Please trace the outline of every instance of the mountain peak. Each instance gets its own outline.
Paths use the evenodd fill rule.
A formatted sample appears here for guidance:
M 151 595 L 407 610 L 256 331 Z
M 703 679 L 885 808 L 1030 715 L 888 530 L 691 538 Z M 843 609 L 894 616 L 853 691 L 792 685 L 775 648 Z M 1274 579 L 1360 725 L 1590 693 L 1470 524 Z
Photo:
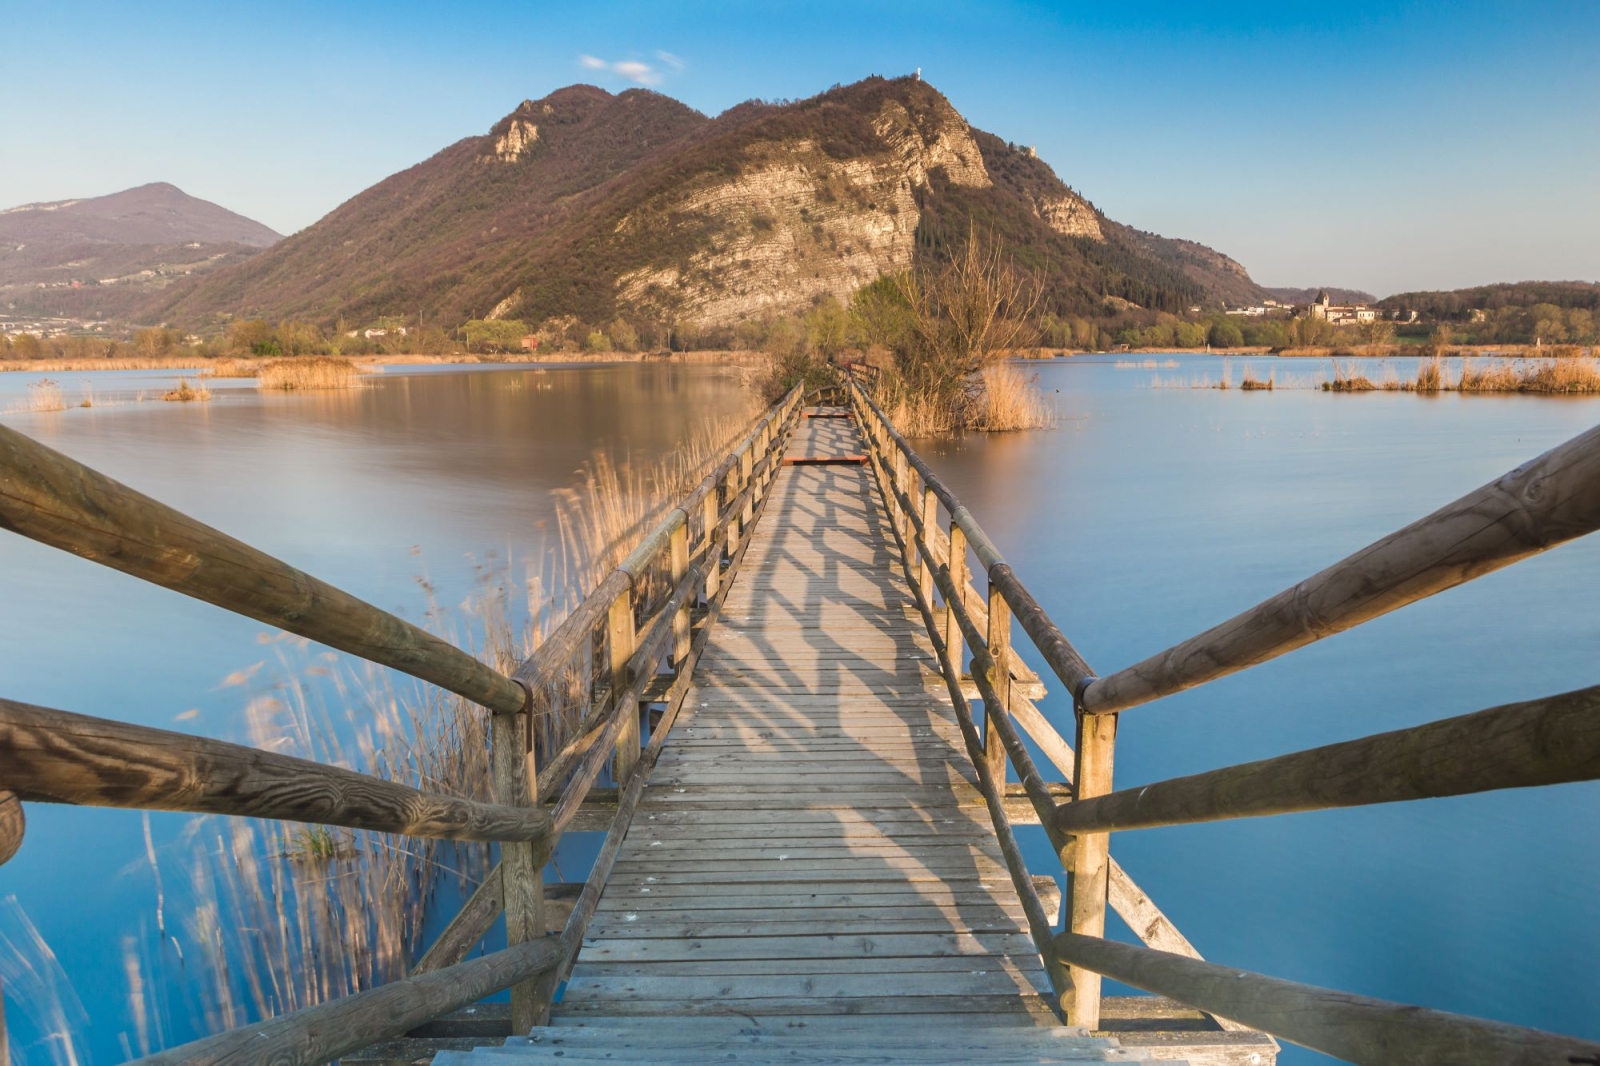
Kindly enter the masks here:
M 431 321 L 458 321 L 495 308 L 530 322 L 571 315 L 599 325 L 620 316 L 650 322 L 688 321 L 719 330 L 750 316 L 802 310 L 821 298 L 844 298 L 879 276 L 952 254 L 977 221 L 1039 270 L 1047 285 L 1047 309 L 1059 314 L 1102 315 L 1107 296 L 1165 312 L 1261 295 L 1242 267 L 1205 247 L 1145 235 L 1107 219 L 1031 153 L 971 127 L 940 90 L 917 77 L 871 77 L 793 102 L 748 101 L 711 118 L 651 89 L 616 93 L 579 83 L 521 103 L 483 135 L 467 139 L 361 193 L 316 224 L 248 262 L 180 288 L 150 310 L 153 318 L 198 323 L 217 313 L 360 318 L 423 311 Z

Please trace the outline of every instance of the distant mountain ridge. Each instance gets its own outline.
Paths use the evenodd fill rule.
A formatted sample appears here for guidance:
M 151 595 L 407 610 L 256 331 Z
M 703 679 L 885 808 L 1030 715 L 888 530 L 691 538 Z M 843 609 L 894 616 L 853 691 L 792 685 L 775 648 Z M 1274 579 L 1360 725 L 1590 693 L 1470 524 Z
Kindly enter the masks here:
M 274 230 L 216 204 L 187 195 L 171 183 L 153 183 L 104 196 L 24 205 L 0 210 L 0 311 L 84 319 L 123 317 L 150 300 L 152 294 L 177 278 L 206 272 L 241 260 L 282 239 Z
M 153 183 L 103 196 L 24 205 L 0 210 L 0 242 L 28 242 L 136 244 L 162 245 L 181 242 L 232 243 L 264 248 L 282 239 L 280 234 L 261 224 L 211 202 L 192 197 L 170 183 Z
M 802 310 L 826 295 L 843 299 L 878 276 L 946 255 L 975 228 L 1002 240 L 1019 265 L 1044 280 L 1049 311 L 1098 316 L 1123 301 L 1168 312 L 1266 297 L 1240 264 L 1203 245 L 1147 234 L 1108 219 L 1029 151 L 972 128 L 937 90 L 916 78 L 873 78 L 786 105 L 748 102 L 711 119 L 657 92 L 572 86 L 522 104 L 484 135 L 466 138 L 352 198 L 315 224 L 245 262 L 173 286 L 143 310 L 144 317 L 201 327 L 229 314 L 358 321 L 399 314 L 451 325 L 470 317 L 520 318 L 533 323 L 564 315 L 599 324 L 617 317 L 726 327 L 746 317 Z

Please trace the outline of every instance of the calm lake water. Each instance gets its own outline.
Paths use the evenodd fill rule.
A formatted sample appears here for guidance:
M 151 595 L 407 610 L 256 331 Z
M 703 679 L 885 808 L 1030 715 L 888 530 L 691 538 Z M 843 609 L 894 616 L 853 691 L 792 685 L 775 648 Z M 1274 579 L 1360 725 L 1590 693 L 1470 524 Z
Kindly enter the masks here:
M 1221 361 L 1199 355 L 1027 363 L 1061 415 L 1057 430 L 927 444 L 925 452 L 1090 662 L 1105 674 L 1228 617 L 1600 421 L 1600 401 L 1543 398 L 1324 394 L 1306 386 L 1261 394 L 1186 387 L 1221 375 Z M 425 571 L 446 605 L 466 595 L 484 558 L 529 558 L 549 544 L 554 494 L 598 447 L 644 455 L 665 451 L 700 418 L 745 410 L 750 396 L 737 374 L 713 367 L 624 366 L 543 370 L 445 367 L 394 371 L 354 393 L 262 396 L 242 382 L 205 405 L 130 402 L 171 385 L 173 374 L 54 374 L 71 400 L 90 377 L 97 406 L 50 414 L 0 414 L 1 421 L 380 605 L 420 619 L 427 602 L 415 579 Z M 1569 787 L 1120 834 L 1113 845 L 1122 863 L 1208 958 L 1286 978 L 1600 1039 L 1597 785 Z M 1124 787 L 1594 684 L 1600 648 L 1600 539 L 1591 537 L 1260 667 L 1124 715 L 1116 776 Z M 11 535 L 0 536 L 0 696 L 235 740 L 242 736 L 243 695 L 221 679 L 268 656 L 256 642 L 263 627 Z M 156 901 L 139 813 L 31 805 L 24 850 L 0 871 L 0 937 L 21 940 L 24 914 L 52 950 L 83 1004 L 76 1061 L 119 1062 L 130 1027 L 121 943 L 152 925 Z M 6 988 L 14 1049 L 25 1063 L 68 1061 L 60 1045 L 45 1045 L 14 980 Z M 1230 374 L 1278 372 L 1279 385 L 1310 385 L 1327 364 L 1233 359 Z M 152 815 L 153 844 L 165 858 L 187 819 Z M 0 413 L 23 399 L 31 375 L 0 375 Z M 1034 872 L 1057 869 L 1039 830 L 1024 830 Z M 1045 708 L 1070 737 L 1070 706 L 1053 692 Z M 192 1036 L 192 1020 L 174 1018 L 169 1040 Z M 1284 1063 L 1323 1061 L 1286 1047 Z M 169 894 L 167 922 L 183 918 Z

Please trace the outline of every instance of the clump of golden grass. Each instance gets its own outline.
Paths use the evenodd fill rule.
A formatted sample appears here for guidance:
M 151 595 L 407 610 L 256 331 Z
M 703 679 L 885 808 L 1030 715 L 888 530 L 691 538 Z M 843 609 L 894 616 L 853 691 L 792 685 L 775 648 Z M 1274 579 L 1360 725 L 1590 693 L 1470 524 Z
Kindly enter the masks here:
M 1517 384 L 1517 391 L 1560 394 L 1587 394 L 1600 393 L 1600 360 L 1575 354 L 1524 367 Z
M 188 402 L 207 401 L 211 399 L 211 391 L 203 386 L 197 388 L 190 386 L 185 378 L 180 377 L 177 386 L 163 394 L 162 399 L 169 402 Z
M 975 409 L 968 417 L 968 426 L 981 431 L 1000 432 L 1047 428 L 1055 424 L 1055 412 L 1036 386 L 1037 376 L 1029 377 L 1007 363 L 998 363 L 985 368 L 981 373 L 982 391 L 969 402 Z
M 49 378 L 43 378 L 27 385 L 27 397 L 13 408 L 19 412 L 40 413 L 54 412 L 65 410 L 67 406 L 58 382 Z
M 1276 383 L 1276 371 L 1274 371 L 1265 379 L 1258 378 L 1250 368 L 1245 367 L 1239 387 L 1243 391 L 1271 391 L 1275 389 Z
M 1333 379 L 1322 383 L 1322 390 L 1336 392 L 1354 392 L 1375 391 L 1378 387 L 1372 380 L 1363 374 L 1358 373 L 1353 365 L 1343 364 L 1336 360 L 1333 363 Z
M 344 389 L 355 387 L 359 384 L 360 369 L 348 359 L 340 357 L 313 356 L 309 357 L 292 357 L 268 361 L 260 366 L 258 388 L 288 391 Z
M 1437 355 L 1421 363 L 1411 390 L 1421 393 L 1431 393 L 1450 390 L 1451 386 L 1448 369 L 1444 364 L 1442 358 Z

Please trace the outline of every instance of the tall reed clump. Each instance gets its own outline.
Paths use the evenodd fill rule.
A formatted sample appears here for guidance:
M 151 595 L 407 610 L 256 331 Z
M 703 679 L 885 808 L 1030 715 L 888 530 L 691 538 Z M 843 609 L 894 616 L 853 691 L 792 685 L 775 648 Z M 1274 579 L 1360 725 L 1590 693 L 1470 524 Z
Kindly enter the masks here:
M 1420 364 L 1411 390 L 1421 393 L 1436 393 L 1442 391 L 1449 391 L 1452 387 L 1448 369 L 1444 364 L 1441 355 L 1435 355 Z
M 404 977 L 424 946 L 424 931 L 442 897 L 462 898 L 485 877 L 493 860 L 492 846 L 262 821 L 201 818 L 192 823 L 196 848 L 186 878 L 196 905 L 182 935 L 187 943 L 181 960 L 165 936 L 159 949 L 126 952 L 130 987 L 181 987 L 207 1030 L 216 1031 L 345 996 Z M 674 451 L 653 461 L 618 462 L 600 452 L 580 472 L 578 485 L 557 499 L 560 537 L 519 588 L 506 565 L 480 566 L 475 592 L 456 610 L 441 609 L 427 580 L 427 625 L 507 674 L 530 655 L 602 576 L 714 465 L 749 427 L 749 419 L 715 419 L 702 424 Z M 292 664 L 307 642 L 281 637 L 279 680 L 249 701 L 247 717 L 255 746 L 358 770 L 433 792 L 490 800 L 493 795 L 487 714 L 456 696 L 326 652 L 297 670 Z M 595 664 L 583 656 L 542 697 L 533 739 L 540 752 L 556 751 L 576 734 L 586 714 Z M 639 589 L 646 604 L 660 599 L 660 575 L 644 574 Z M 251 685 L 262 663 L 229 678 L 227 684 Z M 162 1019 L 151 1015 L 139 1024 L 140 1033 L 161 1033 Z M 152 1001 L 134 997 L 152 1015 Z
M 353 388 L 359 385 L 360 369 L 348 359 L 340 357 L 314 356 L 309 357 L 301 356 L 268 361 L 260 366 L 258 387 L 263 389 L 286 390 L 324 390 Z
M 186 402 L 207 401 L 211 399 L 211 393 L 209 389 L 203 386 L 195 387 L 190 386 L 185 378 L 180 377 L 176 387 L 163 394 L 162 400 L 172 402 Z
M 1246 367 L 1243 372 L 1239 388 L 1243 391 L 1273 391 L 1276 386 L 1276 371 L 1272 371 L 1266 379 L 1258 378 L 1250 368 Z
M 65 410 L 67 406 L 59 383 L 53 379 L 43 378 L 28 384 L 26 398 L 14 408 L 20 412 L 39 413 L 55 412 Z
M 461 899 L 487 875 L 493 860 L 492 846 L 282 822 L 202 817 L 191 822 L 192 853 L 183 884 L 193 906 L 181 928 L 167 930 L 158 912 L 159 944 L 125 946 L 125 963 L 139 1043 L 172 1027 L 143 988 L 163 989 L 207 1031 L 219 1031 L 332 1000 L 403 978 L 422 950 L 425 925 L 442 894 Z M 461 697 L 411 681 L 396 682 L 390 672 L 325 653 L 302 660 L 308 641 L 277 637 L 279 669 L 269 687 L 257 687 L 245 710 L 251 742 L 257 747 L 356 770 L 431 792 L 489 801 L 493 798 L 487 712 Z M 564 609 L 545 594 L 542 576 L 515 587 L 508 566 L 480 567 L 476 589 L 456 612 L 440 611 L 427 584 L 429 626 L 505 673 L 532 653 Z M 263 662 L 227 678 L 223 685 L 253 685 Z
M 1363 374 L 1357 372 L 1353 365 L 1334 360 L 1333 365 L 1333 379 L 1322 383 L 1322 391 L 1343 392 L 1356 392 L 1375 391 L 1378 387 L 1372 380 Z
M 973 429 L 991 432 L 1013 431 L 1051 426 L 1055 421 L 1055 411 L 1036 387 L 1037 375 L 1028 377 L 1010 364 L 1000 363 L 985 368 L 981 373 L 982 390 L 972 402 L 975 407 L 968 424 Z

